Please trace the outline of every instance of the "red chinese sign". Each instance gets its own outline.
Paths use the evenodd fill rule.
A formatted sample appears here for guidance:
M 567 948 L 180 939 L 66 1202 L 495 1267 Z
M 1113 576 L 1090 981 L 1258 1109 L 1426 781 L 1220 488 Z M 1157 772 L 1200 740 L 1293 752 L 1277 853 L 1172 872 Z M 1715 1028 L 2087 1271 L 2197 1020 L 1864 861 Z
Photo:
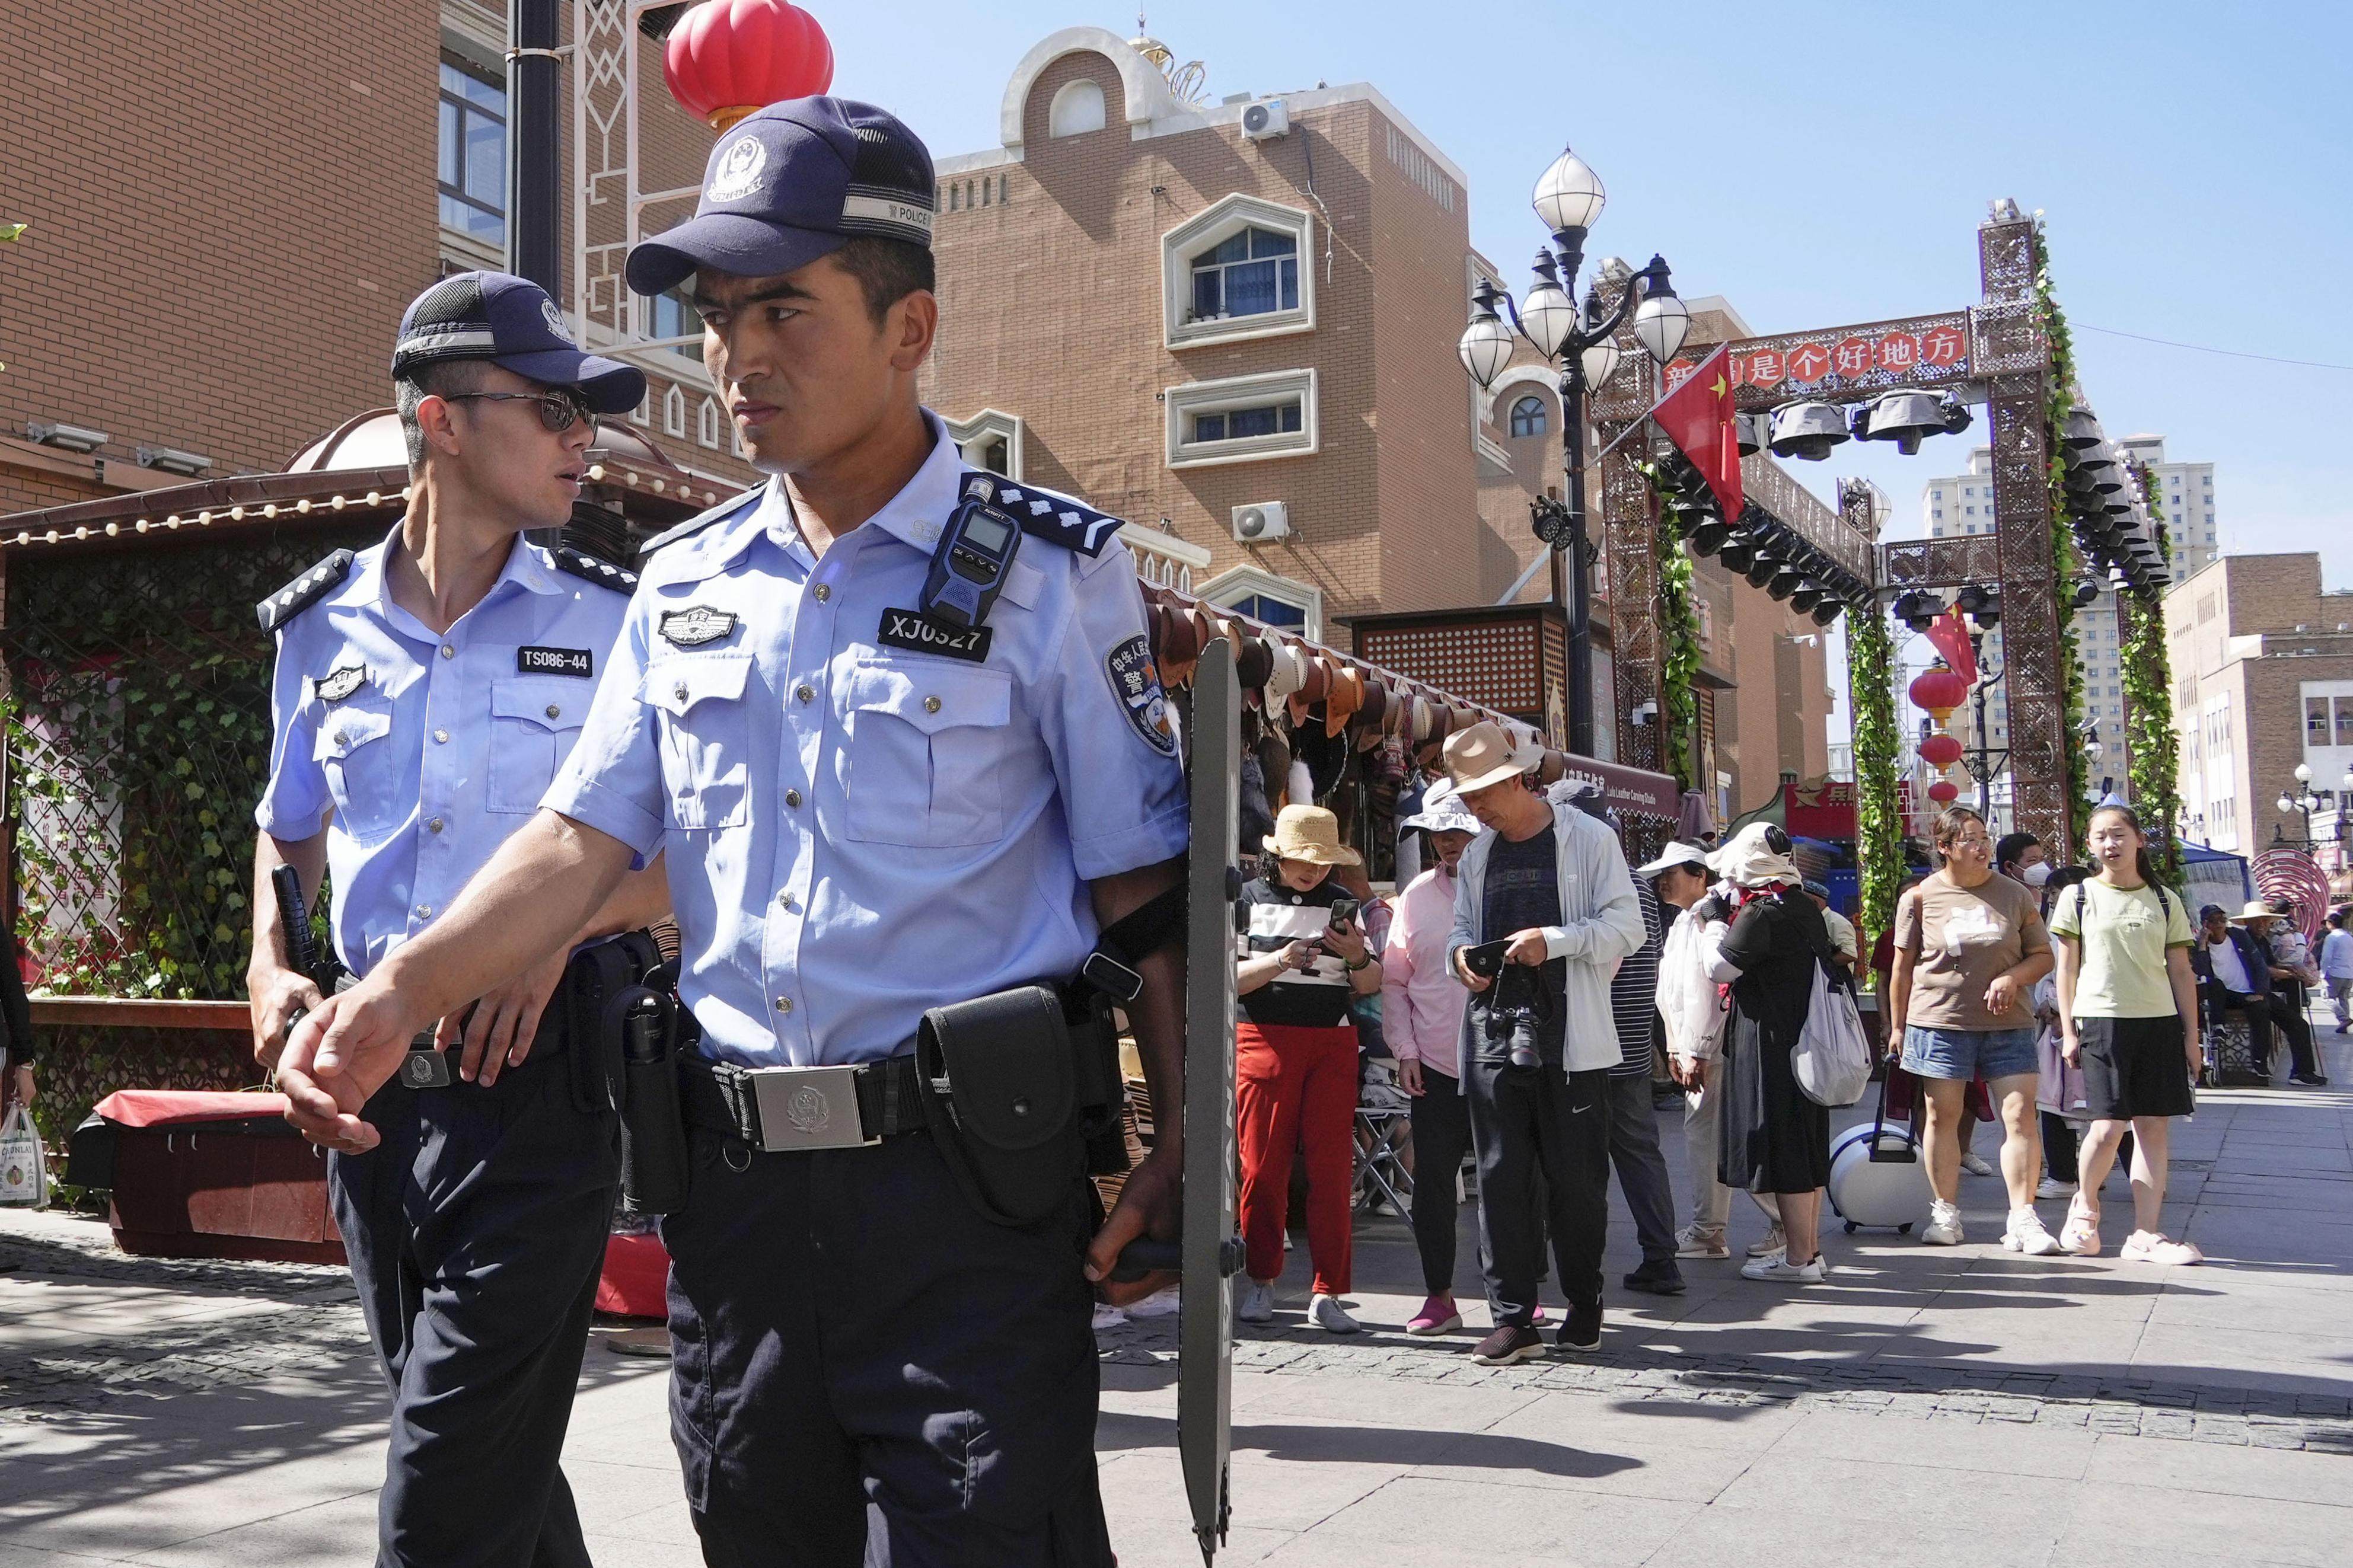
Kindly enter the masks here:
M 1830 840 L 1852 839 L 1856 835 L 1855 786 L 1851 783 L 1818 779 L 1807 782 L 1787 781 L 1784 784 L 1784 808 L 1787 830 L 1793 836 Z
M 1792 395 L 1944 384 L 1968 376 L 1971 367 L 1971 344 L 1967 314 L 1954 314 L 1736 342 L 1730 345 L 1730 376 L 1743 407 L 1766 406 Z M 1670 392 L 1691 375 L 1709 350 L 1704 346 L 1670 362 L 1662 371 L 1662 388 Z

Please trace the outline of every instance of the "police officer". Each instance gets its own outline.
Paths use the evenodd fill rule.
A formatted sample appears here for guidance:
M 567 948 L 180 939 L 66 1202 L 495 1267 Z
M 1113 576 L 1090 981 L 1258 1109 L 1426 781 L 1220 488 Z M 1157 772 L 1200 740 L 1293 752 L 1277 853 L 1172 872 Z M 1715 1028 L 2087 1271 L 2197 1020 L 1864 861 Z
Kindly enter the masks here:
M 1188 830 L 1183 781 L 1149 649 L 1140 591 L 1115 521 L 1029 485 L 971 473 L 916 388 L 938 324 L 929 243 L 934 184 L 929 153 L 896 118 L 865 105 L 819 97 L 770 105 L 714 147 L 696 216 L 631 254 L 628 282 L 649 294 L 691 279 L 708 365 L 767 485 L 658 541 L 582 740 L 533 823 L 511 841 L 441 922 L 298 1032 L 281 1073 L 306 1132 L 341 1145 L 376 1136 L 356 1111 L 418 1018 L 555 941 L 558 908 L 594 902 L 627 868 L 665 850 L 684 950 L 680 991 L 701 1033 L 681 1080 L 693 1129 L 691 1194 L 663 1228 L 671 1253 L 672 1428 L 706 1561 L 714 1564 L 1092 1564 L 1111 1562 L 1092 1454 L 1097 1379 L 1088 1288 L 1132 1237 L 1172 1233 L 1181 1155 L 1182 951 L 1136 929 L 1179 884 Z M 1142 977 L 1127 1012 L 1143 1053 L 1161 1137 L 1091 1243 L 1092 1200 L 1082 1180 L 1050 1217 L 1014 1225 L 983 1212 L 947 1136 L 923 1130 L 908 1053 L 927 1012 L 1072 975 L 1109 948 Z
M 310 897 L 332 869 L 333 946 L 353 975 L 380 975 L 390 954 L 433 926 L 462 886 L 530 814 L 580 732 L 635 584 L 629 574 L 575 552 L 527 545 L 523 530 L 562 526 L 580 492 L 596 416 L 632 408 L 644 395 L 641 372 L 579 351 L 544 291 L 512 275 L 469 272 L 435 284 L 406 313 L 392 366 L 414 488 L 408 512 L 379 545 L 333 553 L 259 606 L 277 640 L 270 776 L 258 811 L 255 943 L 248 974 L 258 1057 L 273 1062 L 293 1010 L 322 1005 L 312 977 L 290 969 L 272 897 L 272 873 L 290 864 Z M 656 872 L 565 907 L 545 947 L 485 973 L 439 1024 L 436 1050 L 417 1052 L 366 1107 L 382 1140 L 331 1157 L 330 1192 L 371 1333 L 394 1391 L 393 1428 L 380 1514 L 380 1564 L 586 1565 L 580 1526 L 558 1464 L 617 1191 L 617 1134 L 554 995 L 575 943 L 645 923 L 668 907 Z

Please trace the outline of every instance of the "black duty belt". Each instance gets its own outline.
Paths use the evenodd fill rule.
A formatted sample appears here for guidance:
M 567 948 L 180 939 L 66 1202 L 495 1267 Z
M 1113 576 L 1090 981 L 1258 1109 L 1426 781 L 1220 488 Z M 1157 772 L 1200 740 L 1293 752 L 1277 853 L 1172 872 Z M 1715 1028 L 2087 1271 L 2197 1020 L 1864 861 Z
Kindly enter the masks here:
M 877 1061 L 852 1065 L 750 1068 L 690 1056 L 681 1059 L 679 1084 L 683 1116 L 687 1125 L 734 1138 L 756 1152 L 786 1152 L 866 1146 L 924 1126 L 914 1056 L 904 1054 Z

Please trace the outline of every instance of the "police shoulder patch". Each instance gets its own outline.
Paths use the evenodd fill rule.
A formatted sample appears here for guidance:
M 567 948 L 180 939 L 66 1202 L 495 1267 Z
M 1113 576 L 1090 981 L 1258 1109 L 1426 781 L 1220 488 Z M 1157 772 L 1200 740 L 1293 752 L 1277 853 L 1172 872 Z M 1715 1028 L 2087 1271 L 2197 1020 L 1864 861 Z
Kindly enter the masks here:
M 554 565 L 565 573 L 626 595 L 634 593 L 638 580 L 635 573 L 568 546 L 559 546 L 552 552 Z
M 963 499 L 979 498 L 1019 520 L 1024 533 L 1056 544 L 1089 557 L 1099 556 L 1116 536 L 1123 521 L 1057 493 L 1044 490 L 989 472 L 967 470 L 961 490 Z
M 264 632 L 273 632 L 329 593 L 346 577 L 357 555 L 350 549 L 340 549 L 314 565 L 255 606 L 259 626 Z
M 1176 757 L 1178 742 L 1169 721 L 1166 700 L 1146 637 L 1139 633 L 1116 645 L 1105 657 L 1105 672 L 1131 727 L 1145 742 L 1166 757 Z

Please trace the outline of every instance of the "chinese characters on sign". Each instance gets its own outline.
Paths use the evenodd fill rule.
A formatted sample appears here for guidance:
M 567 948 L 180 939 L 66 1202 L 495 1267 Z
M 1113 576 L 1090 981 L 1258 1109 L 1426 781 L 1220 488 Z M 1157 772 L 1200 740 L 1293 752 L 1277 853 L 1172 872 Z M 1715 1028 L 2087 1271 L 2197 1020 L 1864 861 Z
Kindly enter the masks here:
M 1793 395 L 1943 384 L 1968 376 L 1972 365 L 1968 316 L 1956 314 L 1737 342 L 1730 345 L 1730 374 L 1743 406 L 1764 406 Z M 1705 350 L 1680 356 L 1663 368 L 1663 390 L 1672 391 L 1694 371 Z

